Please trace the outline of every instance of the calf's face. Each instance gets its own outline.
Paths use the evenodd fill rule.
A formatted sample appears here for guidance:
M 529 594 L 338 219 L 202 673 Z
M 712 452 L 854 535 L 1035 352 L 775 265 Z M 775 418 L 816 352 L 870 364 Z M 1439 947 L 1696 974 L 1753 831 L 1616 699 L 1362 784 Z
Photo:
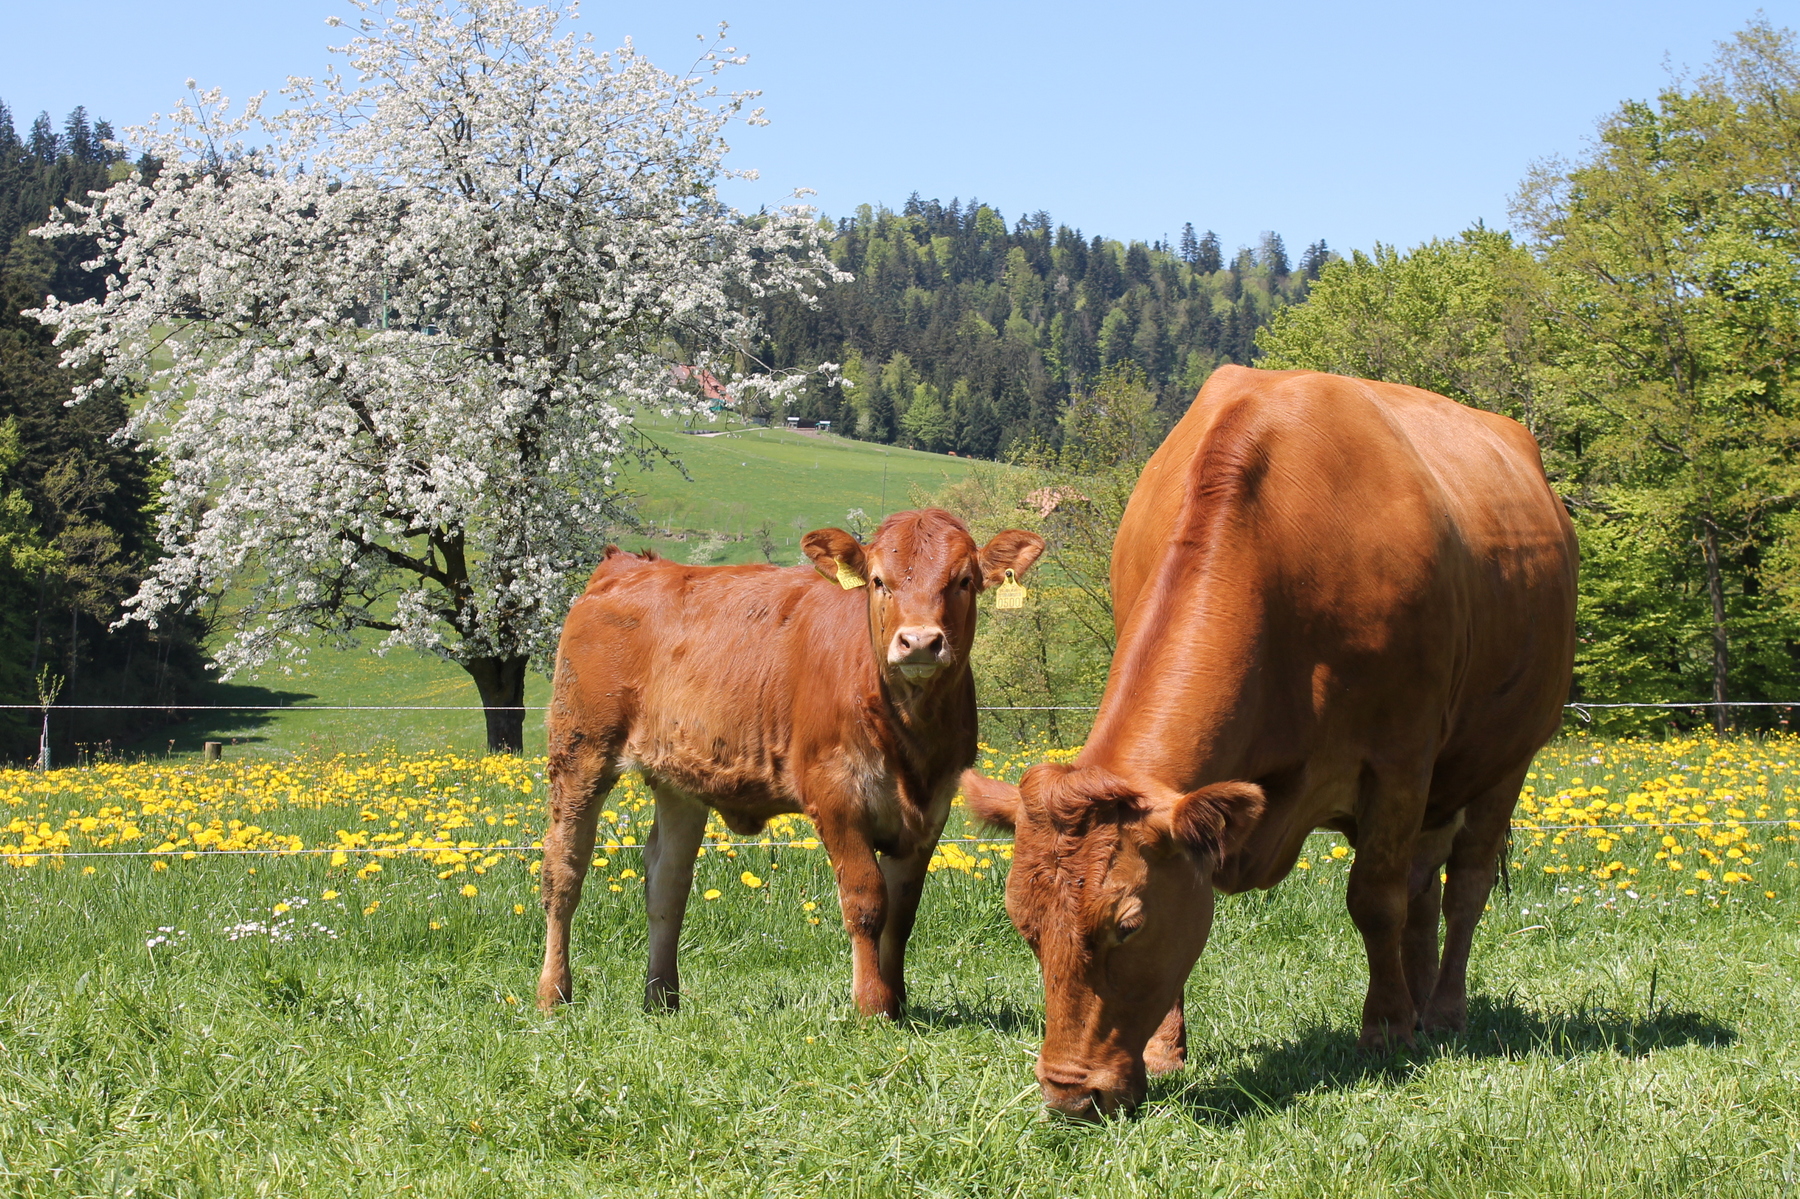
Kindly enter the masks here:
M 866 546 L 839 528 L 815 530 L 802 539 L 802 548 L 822 575 L 848 587 L 866 586 L 870 640 L 891 683 L 904 688 L 921 688 L 955 673 L 954 667 L 966 664 L 975 633 L 976 597 L 984 589 L 1000 582 L 1008 570 L 1021 577 L 1041 554 L 1045 544 L 1039 535 L 1022 530 L 1004 530 L 978 550 L 964 523 L 939 508 L 890 515 Z
M 1015 840 L 1006 898 L 1009 915 L 1040 961 L 1045 993 L 1046 1034 L 1036 1071 L 1046 1104 L 1073 1117 L 1092 1119 L 1141 1102 L 1147 1089 L 1144 1049 L 1177 998 L 1207 939 L 1213 911 L 1212 869 L 1221 858 L 1239 845 L 1262 810 L 1262 792 L 1250 783 L 1221 783 L 1153 805 L 1121 780 L 1097 768 L 1043 764 L 1028 771 L 1017 789 L 966 773 L 963 787 L 971 810 L 986 823 L 1014 829 Z

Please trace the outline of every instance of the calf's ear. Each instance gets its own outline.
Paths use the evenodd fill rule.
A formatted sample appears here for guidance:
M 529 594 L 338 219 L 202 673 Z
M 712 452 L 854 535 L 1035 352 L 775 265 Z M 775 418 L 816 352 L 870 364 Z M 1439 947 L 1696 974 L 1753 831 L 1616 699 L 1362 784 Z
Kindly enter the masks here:
M 1020 792 L 1018 788 L 1002 781 L 987 778 L 972 770 L 964 770 L 962 777 L 962 789 L 968 809 L 980 823 L 996 828 L 1014 831 L 1017 823 Z
M 802 539 L 801 548 L 821 575 L 849 587 L 856 586 L 867 579 L 866 554 L 864 546 L 852 535 L 839 528 L 826 528 L 810 532 Z
M 1237 850 L 1249 837 L 1265 807 L 1265 794 L 1259 786 L 1250 782 L 1230 781 L 1209 785 L 1180 797 L 1170 816 L 1170 834 L 1208 862 L 1216 864 Z
M 1045 547 L 1045 540 L 1036 533 L 1019 529 L 1007 529 L 997 534 L 979 551 L 978 560 L 985 586 L 996 586 L 1002 581 L 1007 570 L 1011 569 L 1017 577 L 1022 576 L 1038 559 Z

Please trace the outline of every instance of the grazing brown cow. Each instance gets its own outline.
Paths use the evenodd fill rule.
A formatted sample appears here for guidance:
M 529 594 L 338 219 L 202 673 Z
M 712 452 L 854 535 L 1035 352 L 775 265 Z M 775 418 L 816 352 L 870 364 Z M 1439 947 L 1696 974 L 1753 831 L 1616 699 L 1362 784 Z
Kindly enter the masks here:
M 1210 931 L 1213 893 L 1271 887 L 1289 873 L 1312 829 L 1337 829 L 1356 847 L 1346 902 L 1366 946 L 1370 976 L 1360 1035 L 1365 1048 L 1465 1024 L 1467 957 L 1526 768 L 1558 726 L 1571 675 L 1577 549 L 1569 520 L 1545 479 L 1535 441 L 1517 423 L 1411 388 L 1306 372 L 1266 372 L 1229 367 L 1218 370 L 1146 468 L 1129 503 L 1112 556 L 1118 646 L 1092 736 L 1072 765 L 1035 765 L 1016 788 L 965 776 L 976 815 L 1017 830 L 1007 909 L 1041 961 L 1048 1028 L 1036 1071 L 1048 1103 L 1072 1115 L 1094 1116 L 1143 1098 L 1147 1068 L 1176 1068 L 1186 1052 L 1180 993 Z
M 558 653 L 548 725 L 551 826 L 544 839 L 542 897 L 549 921 L 538 1005 L 546 1008 L 570 998 L 569 925 L 590 859 L 602 803 L 622 770 L 639 769 L 656 798 L 656 817 L 643 851 L 649 934 L 648 1007 L 674 1009 L 678 1003 L 677 944 L 709 807 L 737 834 L 756 834 L 775 814 L 805 813 L 830 853 L 853 954 L 853 996 L 862 1013 L 896 1015 L 904 999 L 903 958 L 927 870 L 961 772 L 975 758 L 977 718 L 969 661 L 979 591 L 1031 566 L 1045 545 L 1035 533 L 1005 530 L 979 551 L 962 522 L 942 509 L 890 515 L 866 547 L 839 528 L 807 533 L 801 547 L 816 567 L 693 567 L 610 549 L 565 622 Z

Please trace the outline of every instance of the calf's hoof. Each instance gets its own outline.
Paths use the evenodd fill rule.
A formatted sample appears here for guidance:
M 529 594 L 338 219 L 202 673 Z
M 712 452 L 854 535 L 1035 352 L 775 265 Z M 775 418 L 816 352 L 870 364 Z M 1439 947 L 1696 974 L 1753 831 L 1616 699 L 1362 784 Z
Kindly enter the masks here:
M 541 981 L 537 989 L 536 1006 L 541 1011 L 551 1011 L 570 1000 L 572 993 L 572 985 L 566 980 L 559 983 L 552 981 Z

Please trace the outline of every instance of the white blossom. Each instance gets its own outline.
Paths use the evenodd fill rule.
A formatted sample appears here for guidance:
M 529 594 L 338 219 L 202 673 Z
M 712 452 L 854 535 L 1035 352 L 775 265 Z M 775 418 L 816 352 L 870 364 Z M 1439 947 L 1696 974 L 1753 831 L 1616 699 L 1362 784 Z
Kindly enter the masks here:
M 160 531 L 166 553 L 130 603 L 131 618 L 149 620 L 245 584 L 251 593 L 218 660 L 227 673 L 299 650 L 309 631 L 385 630 L 384 644 L 433 651 L 462 663 L 546 661 L 565 610 L 620 514 L 618 469 L 648 451 L 631 426 L 634 410 L 696 410 L 671 367 L 707 369 L 733 398 L 782 402 L 807 376 L 764 371 L 746 352 L 756 332 L 748 302 L 843 277 L 825 257 L 813 211 L 801 204 L 746 218 L 716 200 L 730 121 L 761 122 L 750 93 L 720 93 L 711 79 L 741 57 L 715 46 L 683 77 L 656 69 L 629 45 L 607 53 L 557 27 L 576 10 L 521 6 L 514 0 L 354 4 L 364 14 L 343 54 L 346 73 L 289 81 L 287 111 L 266 116 L 258 96 L 235 115 L 218 91 L 196 91 L 170 115 L 127 135 L 161 170 L 131 175 L 41 229 L 43 236 L 95 235 L 115 276 L 105 298 L 72 305 L 49 298 L 37 316 L 56 329 L 67 365 L 98 367 L 97 387 L 124 387 L 139 398 L 126 435 L 156 447 L 164 469 Z

